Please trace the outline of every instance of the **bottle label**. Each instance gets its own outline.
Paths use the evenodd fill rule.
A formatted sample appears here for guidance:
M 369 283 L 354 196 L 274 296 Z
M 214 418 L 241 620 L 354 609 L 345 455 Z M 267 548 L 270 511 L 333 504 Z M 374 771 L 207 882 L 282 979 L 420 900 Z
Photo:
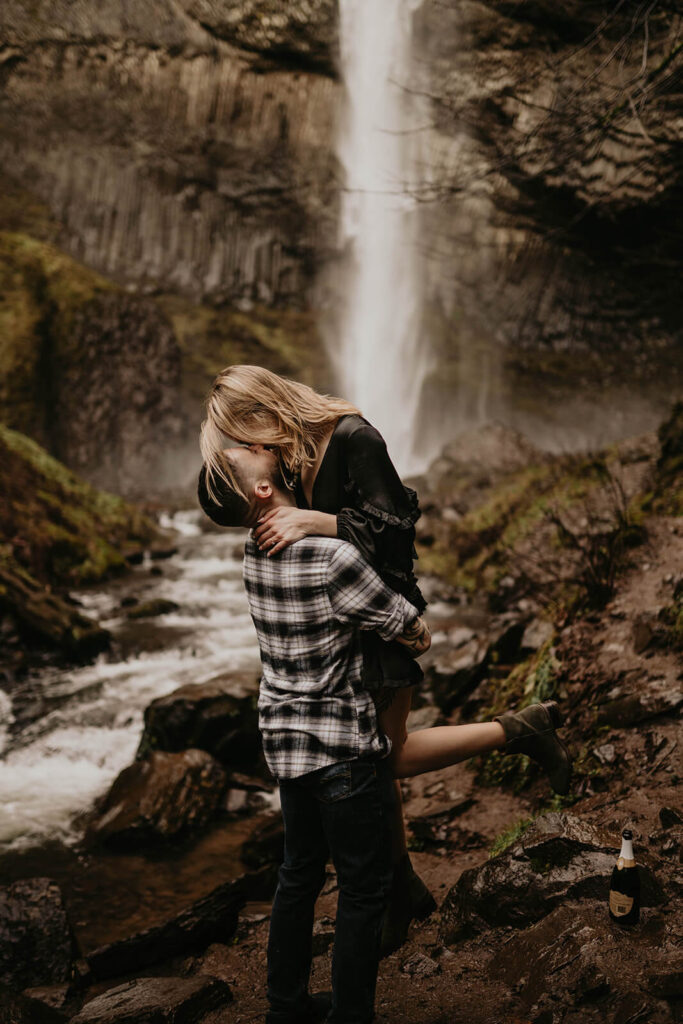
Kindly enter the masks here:
M 626 859 L 620 856 L 617 861 L 617 866 L 618 870 L 623 870 L 626 868 L 630 868 L 635 867 L 635 859 Z
M 619 891 L 611 890 L 609 896 L 609 906 L 612 913 L 615 917 L 624 916 L 630 912 L 634 903 L 634 898 L 618 892 Z

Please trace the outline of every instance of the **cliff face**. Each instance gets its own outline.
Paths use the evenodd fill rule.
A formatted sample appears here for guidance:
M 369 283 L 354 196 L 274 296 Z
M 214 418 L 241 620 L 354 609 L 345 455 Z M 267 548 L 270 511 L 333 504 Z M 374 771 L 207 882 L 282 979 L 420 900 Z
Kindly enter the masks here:
M 300 303 L 311 276 L 313 257 L 329 245 L 334 224 L 332 132 L 333 98 L 334 3 L 318 0 L 290 5 L 285 15 L 274 2 L 217 3 L 210 0 L 161 1 L 143 5 L 70 3 L 4 4 L 0 14 L 1 124 L 0 163 L 44 199 L 64 226 L 62 242 L 73 256 L 119 281 L 141 287 L 174 289 L 224 300 Z
M 604 389 L 637 383 L 642 397 L 650 388 L 681 386 L 680 312 L 676 297 L 683 233 L 682 23 L 679 5 L 669 1 L 646 8 L 636 4 L 520 2 L 496 0 L 450 4 L 427 0 L 418 17 L 419 46 L 430 71 L 429 85 L 433 114 L 430 136 L 432 176 L 424 185 L 425 220 L 432 253 L 428 273 L 442 363 L 461 350 L 497 348 L 496 371 L 485 373 L 487 356 L 481 355 L 469 372 L 486 376 L 494 396 L 522 395 L 531 403 L 540 385 L 551 392 L 563 384 L 590 391 L 600 381 Z
M 167 448 L 178 448 L 184 428 L 178 408 L 180 382 L 180 348 L 168 320 L 151 300 L 126 294 L 92 271 L 76 263 L 51 244 L 17 233 L 0 231 L 0 413 L 7 424 L 29 434 L 97 485 L 122 492 L 144 490 L 146 480 L 161 476 L 165 468 L 163 437 Z
M 334 254 L 339 175 L 331 148 L 341 91 L 335 77 L 337 17 L 335 0 L 303 0 L 285 5 L 274 0 L 156 0 L 148 4 L 26 3 L 10 0 L 0 10 L 1 152 L 2 167 L 39 193 L 64 225 L 63 242 L 74 256 L 120 281 L 236 301 L 246 299 L 273 304 L 305 303 L 316 271 Z M 672 287 L 681 243 L 681 16 L 673 0 L 646 11 L 638 5 L 525 3 L 502 0 L 451 4 L 426 0 L 415 18 L 415 31 L 432 113 L 424 192 L 430 290 L 451 327 L 454 305 L 464 311 L 471 332 L 516 345 L 602 345 L 606 331 L 619 343 L 666 338 L 679 327 Z
M 411 83 L 428 98 L 421 214 L 423 271 L 427 298 L 421 336 L 434 350 L 435 373 L 424 383 L 424 428 L 440 444 L 459 429 L 493 415 L 560 447 L 652 428 L 683 376 L 677 291 L 683 233 L 682 86 L 681 16 L 672 0 L 647 9 L 635 4 L 522 2 L 425 0 L 413 19 L 421 81 Z M 337 78 L 337 3 L 331 0 L 151 0 L 147 3 L 6 0 L 0 10 L 0 168 L 50 208 L 49 237 L 75 259 L 141 299 L 152 295 L 158 309 L 124 304 L 116 315 L 120 353 L 133 323 L 131 365 L 147 350 L 144 381 L 177 381 L 183 421 L 164 420 L 195 455 L 201 396 L 215 371 L 232 358 L 258 361 L 330 387 L 317 347 L 310 361 L 305 348 L 318 346 L 315 324 L 322 309 L 336 308 L 344 256 L 338 250 L 338 202 L 341 174 L 332 149 L 342 90 Z M 45 309 L 37 300 L 31 329 L 33 370 L 22 363 L 22 392 L 0 398 L 1 414 L 10 424 L 46 440 L 45 423 L 62 459 L 100 480 L 85 429 L 52 420 L 58 401 L 35 410 L 35 381 L 45 344 Z M 95 377 L 103 430 L 116 431 L 117 375 L 108 386 L 89 356 L 69 374 L 68 402 Z M 93 347 L 116 302 L 90 307 L 73 341 Z M 25 197 L 16 226 L 0 210 L 0 227 L 45 236 L 45 225 Z M 0 363 L 15 367 L 17 348 L 10 330 L 0 342 Z M 126 490 L 149 475 L 137 465 L 118 477 Z M 181 351 L 170 359 L 169 321 Z M 149 428 L 144 410 L 135 435 Z
M 312 318 L 304 311 L 314 267 L 330 244 L 335 225 L 331 139 L 334 105 L 335 6 L 322 0 L 290 5 L 286 16 L 272 3 L 162 2 L 145 4 L 7 3 L 0 10 L 0 164 L 4 199 L 0 219 L 0 273 L 4 291 L 0 303 L 0 420 L 33 436 L 92 482 L 130 494 L 182 488 L 195 478 L 202 399 L 215 372 L 231 361 L 258 361 L 305 379 L 319 368 Z

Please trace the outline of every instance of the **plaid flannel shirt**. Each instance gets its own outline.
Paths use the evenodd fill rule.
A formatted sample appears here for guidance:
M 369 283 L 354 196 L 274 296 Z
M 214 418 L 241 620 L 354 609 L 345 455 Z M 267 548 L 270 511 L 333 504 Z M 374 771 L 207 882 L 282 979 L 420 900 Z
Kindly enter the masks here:
M 376 712 L 372 696 L 361 688 L 362 660 L 358 630 L 375 630 L 385 640 L 395 639 L 418 614 L 417 609 L 399 594 L 389 589 L 352 544 L 334 538 L 306 537 L 271 558 L 260 552 L 250 535 L 245 547 L 244 577 L 250 610 L 258 637 L 263 671 L 259 694 L 259 723 L 267 765 L 275 778 L 292 778 L 337 762 L 368 756 L 385 756 L 391 748 L 388 738 L 378 733 Z

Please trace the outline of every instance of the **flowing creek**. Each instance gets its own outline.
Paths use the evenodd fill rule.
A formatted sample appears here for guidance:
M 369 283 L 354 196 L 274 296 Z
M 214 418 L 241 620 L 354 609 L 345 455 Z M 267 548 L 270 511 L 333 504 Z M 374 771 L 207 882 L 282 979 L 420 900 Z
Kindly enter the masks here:
M 81 942 L 86 949 L 162 920 L 241 871 L 237 850 L 255 824 L 254 819 L 224 822 L 197 839 L 153 855 L 113 853 L 84 854 L 77 846 L 80 837 L 79 818 L 134 758 L 142 729 L 144 709 L 152 700 L 188 683 L 200 683 L 230 671 L 252 671 L 258 679 L 258 648 L 243 589 L 241 567 L 243 536 L 235 531 L 204 533 L 199 525 L 201 512 L 187 511 L 164 517 L 161 524 L 177 530 L 177 553 L 162 561 L 147 561 L 103 588 L 74 592 L 78 602 L 112 632 L 112 648 L 91 665 L 74 668 L 46 668 L 17 683 L 10 693 L 0 692 L 3 754 L 0 763 L 0 885 L 22 877 L 49 875 L 62 885 Z M 147 601 L 158 598 L 172 599 L 180 608 L 161 617 L 132 620 L 127 617 L 133 599 Z

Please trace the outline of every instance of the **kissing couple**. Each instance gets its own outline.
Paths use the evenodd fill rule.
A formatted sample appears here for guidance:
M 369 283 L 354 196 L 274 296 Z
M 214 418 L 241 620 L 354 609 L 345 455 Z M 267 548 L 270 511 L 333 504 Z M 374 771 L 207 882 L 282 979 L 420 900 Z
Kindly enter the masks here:
M 413 571 L 415 523 L 420 515 L 416 493 L 402 485 L 380 434 L 353 405 L 256 366 L 230 366 L 216 378 L 208 398 L 201 436 L 202 467 L 198 486 L 199 502 L 208 516 L 221 526 L 249 528 L 244 557 L 244 582 L 260 648 L 259 724 L 267 766 L 278 782 L 285 832 L 285 850 L 272 909 L 269 933 L 266 1024 L 371 1024 L 379 960 L 403 944 L 412 919 L 424 919 L 437 905 L 410 863 L 398 780 L 445 767 L 492 750 L 526 754 L 543 766 L 556 793 L 568 792 L 572 765 L 566 748 L 556 733 L 563 716 L 553 701 L 502 714 L 491 722 L 429 728 L 408 734 L 406 727 L 412 692 L 423 676 L 416 660 L 432 643 L 423 615 L 426 605 Z M 335 864 L 339 891 L 333 954 L 331 996 L 309 994 L 314 906 L 323 885 L 328 858 Z

